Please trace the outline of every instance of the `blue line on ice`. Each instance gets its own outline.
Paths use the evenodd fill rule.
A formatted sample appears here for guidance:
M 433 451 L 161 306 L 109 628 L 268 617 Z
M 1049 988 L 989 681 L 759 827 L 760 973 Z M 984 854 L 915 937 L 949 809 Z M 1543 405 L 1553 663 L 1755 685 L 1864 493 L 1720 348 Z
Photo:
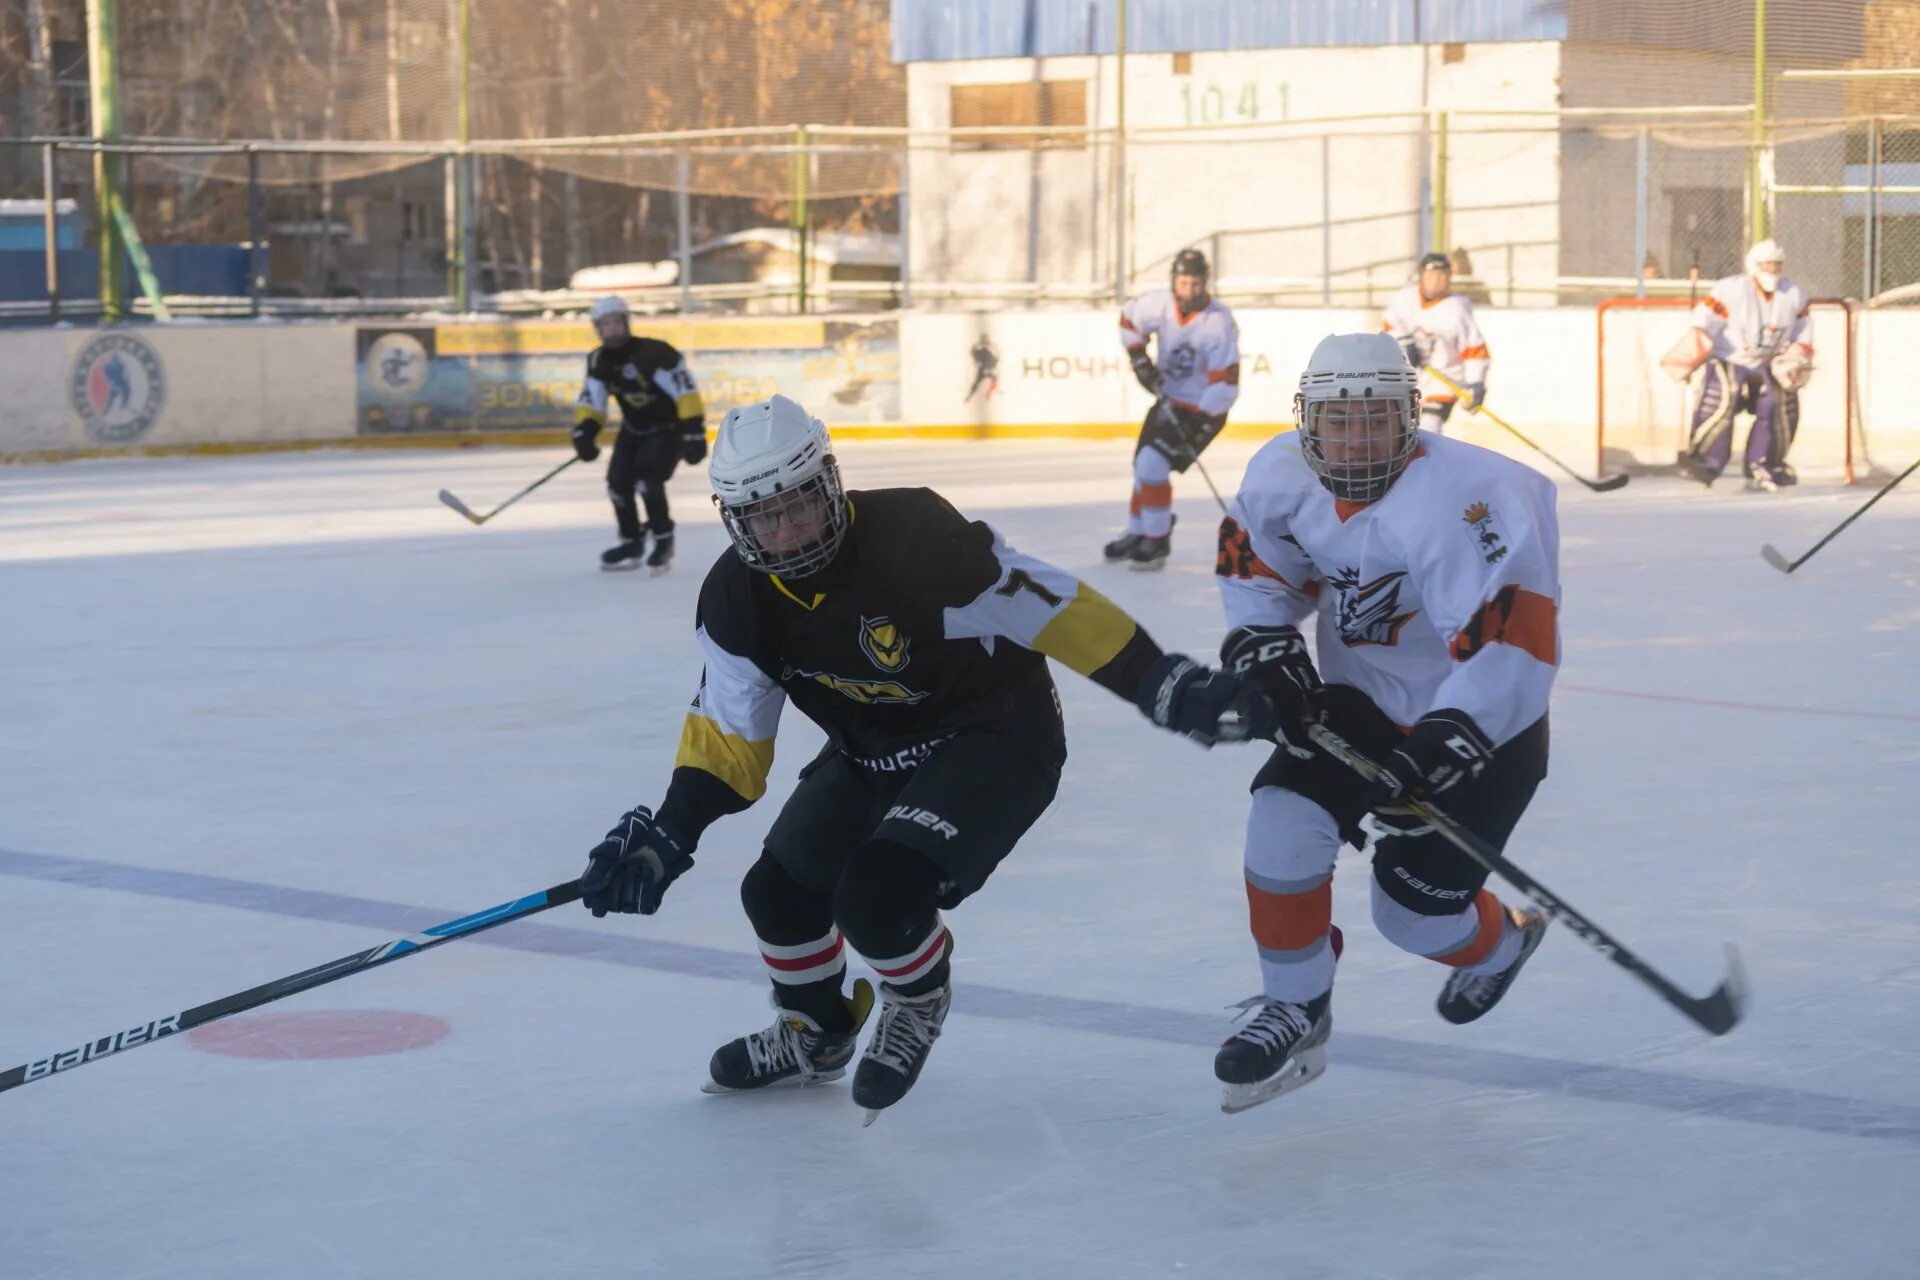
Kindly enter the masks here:
M 1592 1064 L 1342 1032 L 1333 1043 L 1334 1055 L 1342 1065 L 1597 1101 L 1635 1104 L 1682 1114 L 1920 1145 L 1920 1108 L 1631 1067 Z M 76 858 L 0 849 L 0 874 L 375 929 L 403 937 L 452 919 L 455 913 L 214 876 Z M 1223 1031 L 1219 1016 L 967 984 L 963 1013 L 1062 1030 L 1212 1049 Z M 696 977 L 763 983 L 765 970 L 755 955 L 593 930 L 522 921 L 470 939 L 465 945 L 485 945 Z M 236 975 L 236 986 L 265 980 L 272 975 Z M 198 993 L 193 1000 L 211 999 L 218 993 Z

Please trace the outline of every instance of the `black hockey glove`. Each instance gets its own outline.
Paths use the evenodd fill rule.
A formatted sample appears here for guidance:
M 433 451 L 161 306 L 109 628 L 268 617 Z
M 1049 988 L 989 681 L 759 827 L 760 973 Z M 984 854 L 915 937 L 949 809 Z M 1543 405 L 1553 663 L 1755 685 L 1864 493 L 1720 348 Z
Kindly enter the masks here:
M 1221 643 L 1222 668 L 1256 684 L 1274 703 L 1276 715 L 1276 742 L 1298 758 L 1310 759 L 1313 755 L 1305 735 L 1305 725 L 1318 717 L 1317 696 L 1323 685 L 1299 629 L 1291 626 L 1235 627 Z
M 584 421 L 575 425 L 572 430 L 572 442 L 577 457 L 584 462 L 593 462 L 599 455 L 600 451 L 597 441 L 601 428 L 600 424 L 590 421 Z
M 1255 738 L 1272 738 L 1279 718 L 1270 699 L 1257 686 L 1229 672 L 1210 669 L 1181 654 L 1164 654 L 1149 668 L 1136 695 L 1136 703 L 1154 723 L 1206 746 Z
M 1469 715 L 1456 709 L 1442 709 L 1421 717 L 1405 740 L 1380 762 L 1383 773 L 1371 784 L 1363 805 L 1367 810 L 1384 813 L 1404 823 L 1406 800 L 1432 801 L 1439 799 L 1464 782 L 1481 777 L 1493 755 L 1493 744 Z
M 1486 392 L 1486 387 L 1484 381 L 1463 384 L 1463 389 L 1466 394 L 1462 406 L 1467 412 L 1477 413 L 1483 405 Z
M 1143 346 L 1129 348 L 1129 357 L 1136 377 L 1143 388 L 1150 394 L 1156 396 L 1160 395 L 1160 373 Z
M 684 430 L 681 439 L 681 461 L 687 465 L 698 464 L 706 458 L 708 449 L 704 425 L 700 423 L 691 426 Z
M 652 914 L 658 910 L 667 887 L 694 864 L 688 843 L 659 824 L 648 807 L 640 806 L 627 813 L 590 853 L 588 866 L 581 876 L 582 902 L 598 919 L 610 912 Z

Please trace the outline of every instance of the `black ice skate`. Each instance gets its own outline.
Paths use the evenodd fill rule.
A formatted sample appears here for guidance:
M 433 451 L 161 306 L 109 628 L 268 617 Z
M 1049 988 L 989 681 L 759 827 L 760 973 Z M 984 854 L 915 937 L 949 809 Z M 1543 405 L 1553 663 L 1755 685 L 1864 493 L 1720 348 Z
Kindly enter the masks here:
M 1224 1042 L 1215 1059 L 1215 1075 L 1223 1084 L 1222 1111 L 1232 1115 L 1307 1085 L 1324 1073 L 1326 1064 L 1325 1047 L 1331 1031 L 1330 992 L 1304 1005 L 1253 997 L 1239 1007 L 1254 1010 L 1253 1016 Z
M 866 1110 L 862 1126 L 871 1125 L 882 1110 L 897 1103 L 915 1084 L 950 1008 L 951 984 L 918 996 L 908 997 L 886 990 L 877 1028 L 856 1070 L 851 1090 L 853 1101 Z
M 624 541 L 601 554 L 601 569 L 608 571 L 622 571 L 637 568 L 640 564 L 645 548 L 644 536 L 635 540 Z
M 769 1028 L 731 1041 L 715 1052 L 710 1063 L 710 1079 L 701 1085 L 703 1092 L 714 1094 L 752 1091 L 776 1086 L 816 1084 L 840 1079 L 853 1056 L 859 1032 L 871 1010 L 875 994 L 865 978 L 856 979 L 852 996 L 845 1001 L 854 1026 L 846 1032 L 825 1032 L 811 1016 L 774 1004 L 779 1015 Z
M 674 535 L 670 533 L 655 535 L 653 549 L 646 559 L 646 565 L 655 577 L 667 572 L 672 561 L 674 550 Z
M 1135 571 L 1153 571 L 1163 569 L 1170 555 L 1170 535 L 1160 537 L 1142 536 L 1129 556 L 1129 568 Z
M 1106 544 L 1103 549 L 1103 556 L 1107 562 L 1112 563 L 1130 559 L 1134 550 L 1141 540 L 1142 535 L 1131 533 L 1124 533 Z
M 1797 476 L 1789 466 L 1783 465 L 1776 467 L 1755 466 L 1749 469 L 1747 485 L 1748 491 L 1778 492 L 1782 489 L 1797 484 Z
M 1496 974 L 1476 975 L 1457 970 L 1449 976 L 1437 1001 L 1438 1012 L 1447 1021 L 1457 1024 L 1472 1022 L 1487 1013 L 1502 998 L 1523 966 L 1540 944 L 1551 919 L 1538 911 L 1507 908 L 1508 917 L 1523 935 L 1521 950 L 1515 960 L 1505 969 Z

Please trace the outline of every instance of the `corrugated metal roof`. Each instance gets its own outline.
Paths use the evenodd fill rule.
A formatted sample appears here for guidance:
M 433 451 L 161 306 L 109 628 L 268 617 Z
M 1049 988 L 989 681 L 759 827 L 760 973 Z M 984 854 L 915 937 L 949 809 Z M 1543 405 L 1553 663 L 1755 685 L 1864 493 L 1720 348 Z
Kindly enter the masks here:
M 1274 48 L 1564 39 L 1567 33 L 1566 0 L 1128 0 L 1128 52 L 1155 53 Z M 892 0 L 892 56 L 900 62 L 1114 53 L 1118 0 Z

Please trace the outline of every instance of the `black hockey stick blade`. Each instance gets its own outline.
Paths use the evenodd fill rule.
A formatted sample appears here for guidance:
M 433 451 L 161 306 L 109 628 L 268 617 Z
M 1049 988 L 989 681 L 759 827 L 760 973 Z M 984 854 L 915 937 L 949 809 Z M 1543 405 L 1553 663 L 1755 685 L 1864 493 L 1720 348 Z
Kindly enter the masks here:
M 1769 564 L 1784 573 L 1791 574 L 1797 566 L 1787 560 L 1783 553 L 1770 543 L 1763 545 L 1761 552 L 1763 559 Z
M 442 489 L 438 496 L 441 502 L 476 525 L 483 523 L 483 518 L 478 516 L 459 499 L 448 490 Z
M 581 898 L 580 881 L 574 880 L 480 911 L 265 984 L 94 1039 L 0 1073 L 0 1092 L 63 1072 L 134 1047 L 177 1035 L 218 1019 L 233 1015 L 392 961 Z
M 1611 492 L 1626 487 L 1631 478 L 1630 474 L 1623 472 L 1610 476 L 1606 476 L 1596 480 L 1586 480 L 1582 477 L 1582 483 L 1594 492 Z
M 1631 974 L 1692 1022 L 1714 1035 L 1723 1035 L 1741 1020 L 1747 1000 L 1746 979 L 1737 954 L 1729 944 L 1729 974 L 1715 991 L 1702 998 L 1689 995 L 1623 943 L 1583 915 L 1446 812 L 1429 803 L 1410 799 L 1407 807 L 1445 839 L 1482 866 L 1515 886 L 1542 910 L 1615 965 Z M 1370 782 L 1380 775 L 1380 767 L 1323 725 L 1308 725 L 1307 736 L 1323 750 Z

